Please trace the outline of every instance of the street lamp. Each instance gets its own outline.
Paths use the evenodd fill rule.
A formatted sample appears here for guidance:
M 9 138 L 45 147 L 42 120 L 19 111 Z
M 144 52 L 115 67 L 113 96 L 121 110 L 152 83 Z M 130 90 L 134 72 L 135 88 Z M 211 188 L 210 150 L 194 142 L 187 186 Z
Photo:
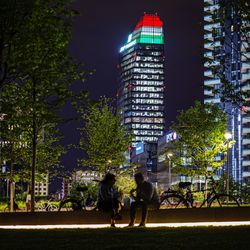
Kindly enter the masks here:
M 226 171 L 227 175 L 226 180 L 226 192 L 228 196 L 229 194 L 229 142 L 232 138 L 232 134 L 230 132 L 226 132 L 224 136 L 225 136 L 225 138 L 227 141 L 227 156 Z
M 168 171 L 169 169 L 168 173 L 169 187 L 170 189 L 171 187 L 172 180 L 171 175 L 171 166 L 172 168 L 171 164 L 172 166 L 171 157 L 174 155 L 172 153 L 168 153 L 167 156 L 169 160 L 169 166 Z

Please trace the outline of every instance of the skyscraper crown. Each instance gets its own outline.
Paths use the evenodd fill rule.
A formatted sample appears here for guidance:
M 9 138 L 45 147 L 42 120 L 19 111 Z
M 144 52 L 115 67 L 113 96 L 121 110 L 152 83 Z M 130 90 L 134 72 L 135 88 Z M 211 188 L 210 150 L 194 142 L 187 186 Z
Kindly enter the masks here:
M 163 22 L 160 19 L 157 13 L 155 14 L 150 14 L 144 13 L 144 15 L 137 24 L 135 28 L 135 30 L 136 30 L 143 27 L 150 27 L 152 28 L 157 27 L 161 28 L 163 26 Z
M 120 49 L 120 53 L 127 49 L 138 43 L 151 44 L 163 44 L 164 42 L 163 27 L 163 23 L 158 15 L 159 14 L 150 14 L 144 13 L 143 17 L 140 19 L 135 28 L 132 34 L 131 33 L 128 37 L 127 43 Z

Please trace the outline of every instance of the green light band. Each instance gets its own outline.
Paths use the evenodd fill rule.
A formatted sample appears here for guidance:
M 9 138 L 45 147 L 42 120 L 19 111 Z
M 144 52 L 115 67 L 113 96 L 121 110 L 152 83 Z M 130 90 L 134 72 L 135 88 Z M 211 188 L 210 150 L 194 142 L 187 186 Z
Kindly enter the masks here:
M 124 51 L 138 43 L 151 44 L 164 44 L 164 36 L 162 35 L 142 35 L 142 33 L 139 37 L 134 40 L 130 40 L 131 38 L 128 40 L 131 41 L 127 43 L 120 49 L 120 53 Z
M 142 35 L 137 39 L 137 43 L 143 43 L 158 44 L 164 44 L 164 39 L 163 35 L 159 36 L 149 35 Z

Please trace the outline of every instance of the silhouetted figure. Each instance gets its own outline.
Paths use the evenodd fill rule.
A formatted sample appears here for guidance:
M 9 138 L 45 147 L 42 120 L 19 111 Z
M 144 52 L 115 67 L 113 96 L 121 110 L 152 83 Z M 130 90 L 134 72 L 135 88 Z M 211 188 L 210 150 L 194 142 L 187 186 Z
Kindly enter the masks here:
M 98 209 L 106 212 L 110 212 L 111 214 L 111 226 L 115 228 L 115 219 L 120 219 L 119 208 L 118 194 L 114 189 L 113 187 L 116 181 L 115 177 L 116 176 L 110 173 L 107 173 L 104 178 L 100 183 L 100 185 L 98 195 L 98 200 L 97 205 Z
M 134 226 L 136 214 L 136 210 L 137 208 L 141 208 L 142 210 L 142 214 L 141 221 L 139 225 L 140 227 L 144 227 L 146 222 L 147 217 L 148 209 L 159 209 L 160 203 L 159 197 L 157 192 L 155 188 L 151 182 L 145 181 L 143 175 L 140 173 L 136 173 L 134 177 L 137 187 L 130 192 L 131 196 L 134 200 L 135 201 L 131 203 L 130 208 L 130 222 L 128 226 L 130 227 Z
M 94 202 L 94 200 L 90 194 L 89 193 L 86 199 L 85 204 L 87 207 L 93 206 Z

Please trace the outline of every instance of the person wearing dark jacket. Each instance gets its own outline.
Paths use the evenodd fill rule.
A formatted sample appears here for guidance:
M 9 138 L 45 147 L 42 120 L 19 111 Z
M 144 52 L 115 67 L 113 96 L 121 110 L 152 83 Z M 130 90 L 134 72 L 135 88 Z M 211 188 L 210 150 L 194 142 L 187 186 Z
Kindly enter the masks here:
M 130 227 L 134 226 L 135 221 L 136 211 L 137 208 L 141 208 L 142 212 L 142 214 L 141 221 L 139 225 L 140 227 L 144 227 L 146 223 L 148 211 L 149 207 L 151 209 L 159 209 L 160 203 L 159 197 L 157 191 L 153 185 L 153 184 L 148 181 L 145 181 L 143 175 L 140 173 L 136 173 L 134 177 L 136 184 L 136 189 L 132 189 L 130 193 L 134 201 L 131 203 L 130 208 L 130 222 L 128 226 Z
M 104 178 L 100 183 L 98 194 L 98 197 L 97 206 L 99 210 L 112 213 L 111 214 L 111 226 L 115 228 L 115 220 L 120 218 L 119 210 L 120 206 L 119 205 L 118 194 L 114 189 L 114 185 L 116 181 L 115 176 L 114 174 L 108 173 L 107 173 Z

